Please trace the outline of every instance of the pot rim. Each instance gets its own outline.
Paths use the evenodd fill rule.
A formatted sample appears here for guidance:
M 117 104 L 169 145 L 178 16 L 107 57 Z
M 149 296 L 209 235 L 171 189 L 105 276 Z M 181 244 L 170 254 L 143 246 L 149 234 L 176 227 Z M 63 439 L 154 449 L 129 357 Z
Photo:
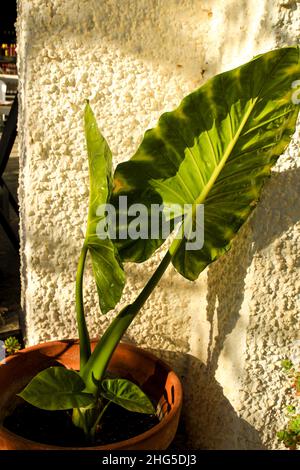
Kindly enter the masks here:
M 181 409 L 183 394 L 182 385 L 177 375 L 171 367 L 167 363 L 146 350 L 131 343 L 122 341 L 117 345 L 126 349 L 137 352 L 141 355 L 157 362 L 171 374 L 176 386 L 176 394 L 174 398 L 174 404 L 168 414 L 163 416 L 159 423 L 148 430 L 131 438 L 110 444 L 81 447 L 62 446 L 42 443 L 42 442 L 30 440 L 9 430 L 2 424 L 0 424 L 0 433 L 1 433 L 29 445 L 36 444 L 43 446 L 48 450 L 93 450 L 122 450 L 122 447 L 137 444 L 157 433 L 157 432 L 166 427 L 172 419 Z M 31 346 L 25 348 L 10 356 L 5 359 L 5 364 L 7 364 L 17 356 L 32 351 L 45 349 L 52 345 L 53 346 L 63 344 L 70 344 L 73 346 L 79 345 L 79 339 L 64 339 L 62 340 L 55 340 L 44 342 Z M 90 339 L 91 344 L 99 340 L 94 339 Z

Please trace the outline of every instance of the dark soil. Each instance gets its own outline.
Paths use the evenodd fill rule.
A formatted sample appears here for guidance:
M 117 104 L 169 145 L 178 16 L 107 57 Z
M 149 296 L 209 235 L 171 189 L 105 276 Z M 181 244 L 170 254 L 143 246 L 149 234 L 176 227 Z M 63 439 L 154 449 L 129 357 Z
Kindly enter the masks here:
M 71 411 L 47 411 L 34 407 L 27 403 L 22 403 L 16 407 L 13 413 L 4 419 L 4 426 L 9 430 L 23 437 L 37 442 L 46 444 L 70 447 L 84 447 L 94 445 L 103 445 L 125 440 L 140 434 L 148 430 L 159 422 L 158 418 L 154 415 L 149 415 L 138 413 L 130 412 L 116 405 L 112 404 L 109 406 L 103 418 L 101 431 L 96 436 L 96 441 L 92 444 L 86 441 L 84 434 L 81 430 L 73 425 L 71 416 Z

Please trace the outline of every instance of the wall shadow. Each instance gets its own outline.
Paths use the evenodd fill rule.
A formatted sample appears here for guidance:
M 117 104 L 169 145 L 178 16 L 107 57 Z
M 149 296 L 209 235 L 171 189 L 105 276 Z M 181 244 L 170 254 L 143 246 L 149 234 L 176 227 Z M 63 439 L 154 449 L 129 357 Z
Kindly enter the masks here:
M 249 268 L 255 255 L 264 250 L 274 250 L 271 243 L 300 221 L 300 207 L 299 203 L 300 187 L 300 168 L 295 168 L 281 173 L 273 172 L 271 177 L 266 184 L 259 204 L 248 221 L 242 228 L 235 240 L 231 249 L 227 254 L 211 265 L 208 270 L 207 287 L 207 320 L 211 323 L 208 351 L 208 367 L 212 376 L 216 371 L 220 354 L 223 349 L 226 337 L 232 332 L 240 316 L 240 312 L 244 298 L 245 288 L 245 279 Z M 213 337 L 213 322 L 217 322 L 218 328 L 217 336 Z
M 203 79 L 220 71 L 220 64 L 226 51 L 226 43 L 221 39 L 216 47 L 215 39 L 219 34 L 220 25 L 226 22 L 226 31 L 234 41 L 234 55 L 247 49 L 247 26 L 255 15 L 248 0 L 240 0 L 238 9 L 234 0 L 224 6 L 216 4 L 215 0 L 201 1 L 189 0 L 185 2 L 178 0 L 169 0 L 165 3 L 155 0 L 141 0 L 120 6 L 120 0 L 112 0 L 108 2 L 86 1 L 74 6 L 73 0 L 65 0 L 63 5 L 32 6 L 26 19 L 34 48 L 28 47 L 28 52 L 35 56 L 41 53 L 45 46 L 40 40 L 40 31 L 47 30 L 50 43 L 55 37 L 55 44 L 59 38 L 76 40 L 73 47 L 80 53 L 81 41 L 83 37 L 93 46 L 100 41 L 117 48 L 124 53 L 141 58 L 158 66 L 167 64 L 188 77 L 192 74 L 200 85 Z M 259 38 L 273 35 L 271 17 L 265 13 L 263 20 L 257 16 L 253 36 L 253 43 L 259 42 Z M 265 12 L 268 12 L 272 5 L 272 0 L 264 0 Z M 213 40 L 209 37 L 213 31 Z
M 255 257 L 260 255 L 269 256 L 273 254 L 275 247 L 272 243 L 290 230 L 296 224 L 300 222 L 300 207 L 299 203 L 300 185 L 300 167 L 279 173 L 274 172 L 264 188 L 260 202 L 248 221 L 240 231 L 234 242 L 231 250 L 220 259 L 211 265 L 207 274 L 207 302 L 206 317 L 210 325 L 210 333 L 207 354 L 207 367 L 192 356 L 188 358 L 188 365 L 189 377 L 184 378 L 186 386 L 186 396 L 185 413 L 189 417 L 190 435 L 205 448 L 262 449 L 263 444 L 257 431 L 244 420 L 238 417 L 230 403 L 223 395 L 222 389 L 215 379 L 219 358 L 224 349 L 226 337 L 234 330 L 239 319 L 246 289 L 245 281 L 249 268 Z M 236 370 L 237 374 L 245 375 L 245 370 Z M 194 412 L 187 410 L 191 406 Z
M 239 416 L 223 393 L 223 389 L 211 374 L 210 369 L 198 359 L 189 354 L 177 352 L 153 349 L 148 350 L 168 363 L 175 371 L 181 380 L 184 389 L 183 408 L 177 434 L 170 448 L 177 451 L 191 449 L 228 450 L 265 449 L 257 430 Z

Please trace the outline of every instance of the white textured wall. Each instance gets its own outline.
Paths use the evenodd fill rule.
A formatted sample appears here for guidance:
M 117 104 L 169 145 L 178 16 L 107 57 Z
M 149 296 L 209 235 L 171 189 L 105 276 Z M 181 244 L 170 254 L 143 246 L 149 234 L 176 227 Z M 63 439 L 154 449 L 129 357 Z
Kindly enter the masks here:
M 214 74 L 245 62 L 254 55 L 277 46 L 296 43 L 300 32 L 300 5 L 299 1 L 251 0 L 46 0 L 19 0 L 18 41 L 21 109 L 19 123 L 21 146 L 20 198 L 21 210 L 23 303 L 25 309 L 28 345 L 49 339 L 73 337 L 76 333 L 74 306 L 74 281 L 77 259 L 84 233 L 88 199 L 88 173 L 83 131 L 84 98 L 89 98 L 101 128 L 112 149 L 116 163 L 129 158 L 137 147 L 146 128 L 153 126 L 162 112 L 173 109 L 184 96 Z M 217 262 L 194 283 L 184 280 L 170 268 L 127 336 L 141 345 L 163 353 L 183 377 L 185 392 L 184 418 L 189 444 L 192 448 L 233 449 L 278 448 L 275 432 L 282 424 L 286 391 L 284 378 L 279 366 L 280 359 L 288 353 L 289 345 L 297 336 L 300 285 L 299 276 L 300 253 L 299 222 L 300 169 L 296 159 L 299 152 L 296 138 L 285 156 L 281 158 L 264 192 L 261 203 L 250 221 L 241 231 L 230 253 Z M 128 284 L 121 303 L 126 304 L 141 287 L 158 262 L 157 257 L 142 266 L 128 265 Z M 100 318 L 92 279 L 89 274 L 86 279 L 86 309 L 92 337 L 101 332 L 111 316 Z

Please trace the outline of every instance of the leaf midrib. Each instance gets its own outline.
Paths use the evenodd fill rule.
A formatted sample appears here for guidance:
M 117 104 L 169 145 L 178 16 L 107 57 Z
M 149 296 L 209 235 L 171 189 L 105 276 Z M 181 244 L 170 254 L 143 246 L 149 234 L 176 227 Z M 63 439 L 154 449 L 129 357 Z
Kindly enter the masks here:
M 212 174 L 212 175 L 207 184 L 193 204 L 193 209 L 192 214 L 193 218 L 197 207 L 197 204 L 202 204 L 205 200 L 216 180 L 220 174 L 228 159 L 237 141 L 241 134 L 243 129 L 247 122 L 249 117 L 255 106 L 257 102 L 264 87 L 263 84 L 257 95 L 253 100 L 247 111 L 244 116 L 236 133 L 234 137 L 229 144 L 222 158 L 219 163 L 216 167 Z M 171 244 L 170 250 L 173 251 L 173 257 L 180 246 L 182 241 L 177 239 Z M 279 60 L 273 67 L 271 73 L 277 67 L 279 63 L 285 56 L 287 51 Z M 174 242 L 175 247 L 175 251 L 171 250 Z M 298 48 L 298 54 L 300 58 L 300 48 Z
M 92 395 L 90 393 L 82 391 L 73 391 L 64 392 L 66 391 L 53 390 L 52 388 L 51 392 L 44 392 L 44 393 L 39 391 L 37 394 L 40 396 L 48 397 L 50 393 L 50 395 L 67 396 L 73 397 L 78 396 L 87 396 L 92 397 Z
M 233 138 L 230 142 L 225 151 L 223 156 L 218 164 L 215 168 L 208 182 L 196 200 L 195 199 L 194 208 L 198 204 L 202 204 L 211 190 L 216 180 L 220 174 L 228 159 L 231 154 L 236 143 L 241 134 L 242 131 L 248 120 L 250 115 L 253 110 L 258 99 L 257 96 L 253 101 L 249 107 L 242 120 L 238 129 Z
M 222 158 L 214 170 L 208 182 L 198 197 L 193 204 L 192 212 L 191 216 L 186 219 L 184 223 L 189 223 L 190 218 L 194 218 L 197 207 L 197 205 L 202 204 L 211 190 L 215 182 L 220 174 L 228 159 L 231 154 L 236 143 L 242 132 L 242 131 L 248 120 L 250 115 L 252 112 L 259 97 L 259 95 L 255 98 L 254 98 L 243 118 L 241 122 L 237 131 L 227 147 Z M 169 251 L 173 258 L 176 254 L 180 247 L 185 237 L 180 238 L 175 238 L 170 246 Z M 183 234 L 183 222 L 181 228 L 181 233 Z

